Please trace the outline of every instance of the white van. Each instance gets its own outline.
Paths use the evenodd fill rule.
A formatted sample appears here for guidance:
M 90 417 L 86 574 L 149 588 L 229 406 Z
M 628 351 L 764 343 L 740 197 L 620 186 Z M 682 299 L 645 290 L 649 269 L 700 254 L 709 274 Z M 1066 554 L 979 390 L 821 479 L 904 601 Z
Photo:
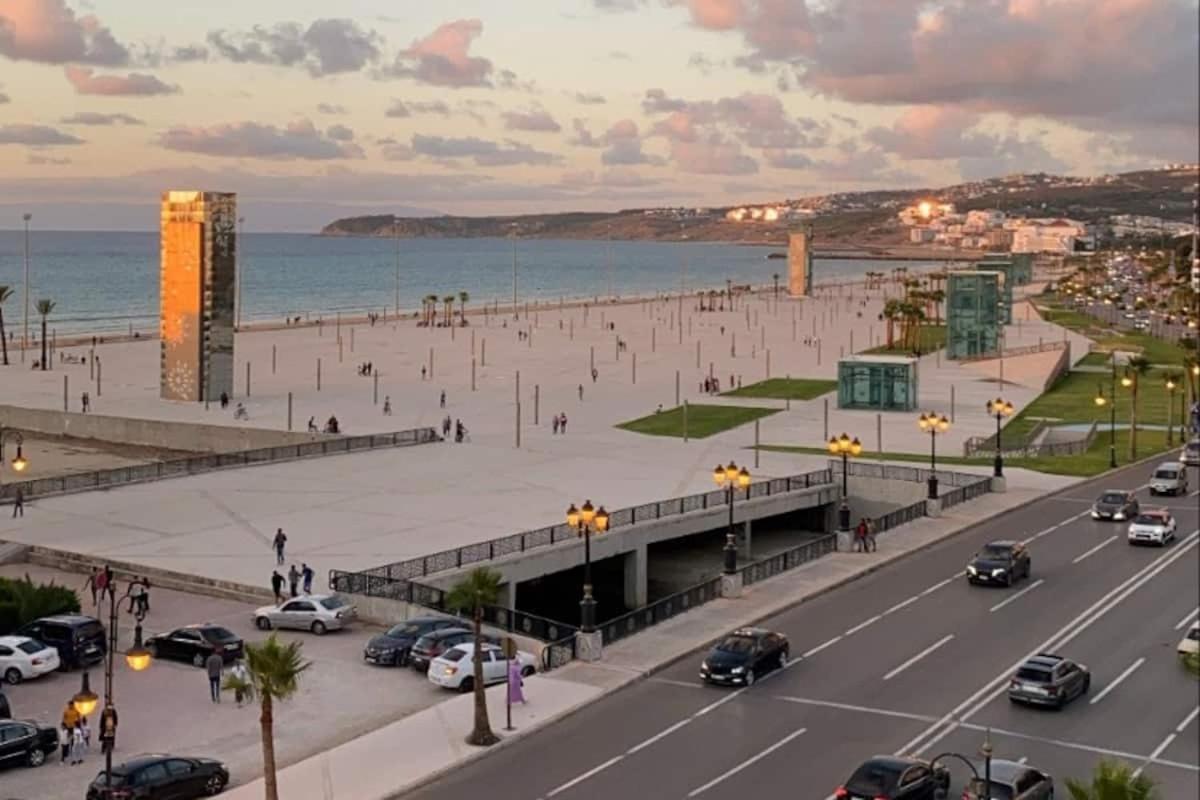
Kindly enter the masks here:
M 1181 462 L 1164 462 L 1157 467 L 1149 483 L 1149 488 L 1151 495 L 1165 494 L 1174 495 L 1186 494 L 1188 487 L 1188 475 L 1187 466 Z

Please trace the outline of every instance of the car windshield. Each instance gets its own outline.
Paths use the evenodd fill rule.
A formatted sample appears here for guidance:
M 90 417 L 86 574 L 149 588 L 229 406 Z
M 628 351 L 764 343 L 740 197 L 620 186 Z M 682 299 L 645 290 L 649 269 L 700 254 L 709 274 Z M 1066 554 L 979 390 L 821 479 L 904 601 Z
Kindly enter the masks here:
M 1051 682 L 1051 673 L 1044 669 L 1033 667 L 1021 667 L 1017 673 L 1017 678 L 1021 680 L 1038 683 L 1047 683 Z
M 339 597 L 329 597 L 319 601 L 323 607 L 329 610 L 335 610 L 346 606 L 348 603 Z
M 1100 503 L 1111 504 L 1123 504 L 1125 501 L 1125 496 L 1119 493 L 1105 493 L 1100 499 Z
M 386 632 L 386 636 L 394 638 L 402 638 L 414 636 L 420 632 L 420 626 L 413 623 L 402 623 L 394 626 Z
M 446 661 L 457 662 L 461 660 L 466 655 L 466 651 L 464 649 L 455 647 L 442 654 L 441 658 Z
M 873 797 L 889 791 L 898 781 L 901 771 L 895 767 L 875 762 L 869 762 L 859 767 L 845 787 L 850 791 L 856 794 L 866 794 Z
M 1154 478 L 1165 479 L 1175 479 L 1179 473 L 1172 469 L 1159 469 L 1154 474 Z
M 1010 547 L 1005 545 L 996 545 L 992 544 L 984 547 L 980 554 L 980 558 L 988 560 L 1010 560 L 1012 552 Z
M 742 655 L 749 654 L 754 650 L 755 642 L 753 638 L 745 636 L 728 636 L 717 646 L 716 650 L 726 653 Z
M 238 637 L 233 633 L 227 629 L 220 627 L 215 627 L 207 629 L 207 638 L 219 641 L 228 641 L 237 639 Z
M 39 641 L 30 639 L 30 640 L 23 642 L 17 646 L 19 649 L 28 654 L 32 655 L 40 652 L 47 647 Z
M 112 787 L 121 787 L 128 784 L 129 776 L 118 772 L 114 770 L 111 775 Z M 105 785 L 106 777 L 106 773 L 100 771 L 93 783 L 94 786 L 101 785 Z
M 1142 514 L 1135 518 L 1135 524 L 1146 525 L 1161 525 L 1165 523 L 1161 516 L 1149 514 Z

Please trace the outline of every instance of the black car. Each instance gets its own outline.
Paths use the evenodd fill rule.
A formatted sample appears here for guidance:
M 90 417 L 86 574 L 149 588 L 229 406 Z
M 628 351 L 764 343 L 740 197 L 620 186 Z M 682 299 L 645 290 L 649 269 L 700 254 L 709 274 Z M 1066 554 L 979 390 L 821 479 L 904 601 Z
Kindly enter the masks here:
M 23 764 L 32 767 L 38 767 L 44 763 L 47 756 L 55 752 L 58 747 L 58 733 L 56 728 L 43 726 L 34 721 L 12 720 L 0 720 L 0 768 Z
M 1030 577 L 1031 571 L 1031 558 L 1027 549 L 1023 543 L 1009 540 L 1002 540 L 987 543 L 973 558 L 966 568 L 967 581 L 971 584 L 986 584 L 1010 586 L 1017 580 Z
M 157 754 L 139 756 L 113 767 L 111 787 L 107 786 L 105 772 L 99 773 L 88 788 L 86 800 L 186 800 L 219 794 L 229 782 L 229 772 L 223 763 L 212 759 L 183 757 Z
M 1008 688 L 1009 700 L 1015 703 L 1026 703 L 1048 706 L 1059 709 L 1072 700 L 1087 693 L 1090 688 L 1090 672 L 1086 666 L 1054 654 L 1039 654 L 1029 659 L 1018 669 Z
M 1122 521 L 1133 518 L 1138 514 L 1140 506 L 1134 492 L 1122 490 L 1106 490 L 1094 503 L 1091 512 L 1091 518 L 1099 520 L 1109 520 Z
M 63 671 L 104 661 L 107 650 L 106 632 L 102 624 L 96 618 L 71 614 L 63 614 L 40 618 L 27 624 L 17 631 L 16 635 L 36 639 L 57 650 L 60 657 L 60 667 Z
M 916 759 L 888 756 L 875 756 L 862 764 L 845 784 L 838 788 L 833 796 L 839 800 L 932 800 L 943 796 L 949 787 L 949 773 L 944 767 Z
M 242 639 L 224 627 L 208 623 L 186 626 L 167 633 L 160 634 L 150 637 L 145 644 L 148 650 L 157 658 L 166 658 L 187 661 L 198 667 L 203 666 L 210 654 L 217 653 L 227 662 L 242 657 L 244 646 Z
M 991 762 L 990 783 L 990 793 L 985 791 L 986 781 L 982 778 L 972 778 L 962 796 L 962 800 L 1033 800 L 1054 800 L 1054 782 L 1051 776 L 1025 764 L 994 758 Z M 984 775 L 984 764 L 976 764 L 979 773 Z
M 450 627 L 433 631 L 422 636 L 413 644 L 409 651 L 408 662 L 413 669 L 422 673 L 426 673 L 432 660 L 456 645 L 473 642 L 474 638 L 473 631 L 460 627 Z M 483 640 L 488 643 L 495 644 L 500 644 L 494 637 L 484 636 Z
M 394 626 L 384 633 L 369 640 L 364 650 L 364 660 L 372 664 L 394 666 L 403 666 L 407 664 L 412 646 L 420 637 L 437 630 L 462 627 L 462 622 L 453 618 L 428 616 L 415 618 Z
M 751 686 L 757 677 L 776 669 L 782 669 L 787 665 L 789 654 L 789 643 L 785 635 L 758 628 L 743 628 L 733 632 L 720 641 L 707 655 L 700 667 L 700 677 L 705 683 Z

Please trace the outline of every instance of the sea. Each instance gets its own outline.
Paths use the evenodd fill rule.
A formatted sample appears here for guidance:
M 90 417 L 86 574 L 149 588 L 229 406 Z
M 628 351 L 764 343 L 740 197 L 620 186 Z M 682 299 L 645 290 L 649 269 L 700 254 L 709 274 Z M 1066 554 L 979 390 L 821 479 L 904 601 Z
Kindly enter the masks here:
M 398 252 L 394 239 L 326 237 L 301 234 L 246 233 L 242 238 L 242 322 L 279 321 L 288 316 L 307 317 L 393 311 L 399 270 L 400 306 L 406 312 L 417 311 L 424 296 L 469 293 L 468 308 L 495 301 L 512 302 L 513 246 L 512 239 L 400 239 Z M 519 302 L 638 296 L 725 287 L 727 279 L 736 284 L 770 285 L 776 273 L 786 282 L 786 261 L 767 258 L 783 248 L 714 243 L 521 239 L 515 242 Z M 157 232 L 103 232 L 33 231 L 30 235 L 30 309 L 32 327 L 36 300 L 46 298 L 56 303 L 49 325 L 57 334 L 156 333 L 158 325 L 160 239 Z M 23 314 L 24 232 L 0 230 L 0 283 L 14 290 L 3 309 L 7 329 L 15 330 Z M 817 259 L 813 263 L 816 284 L 855 280 L 871 270 L 885 271 L 893 265 L 867 259 Z M 907 263 L 914 272 L 927 265 Z

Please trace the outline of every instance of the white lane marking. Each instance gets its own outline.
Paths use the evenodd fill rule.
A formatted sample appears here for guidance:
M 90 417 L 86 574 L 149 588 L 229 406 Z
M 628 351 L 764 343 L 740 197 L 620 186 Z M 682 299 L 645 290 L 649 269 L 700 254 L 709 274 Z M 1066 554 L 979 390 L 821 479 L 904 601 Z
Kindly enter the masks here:
M 674 724 L 626 751 L 626 755 L 632 755 L 673 733 L 691 722 L 693 718 L 686 718 Z
M 1005 685 L 1013 673 L 1031 656 L 1054 649 L 1058 641 L 1075 627 L 1071 640 L 1144 583 L 1182 557 L 1195 543 L 1200 531 L 1193 531 L 1177 548 L 1156 558 L 1132 576 L 1104 595 L 1087 609 L 1053 633 L 1050 637 L 963 701 L 934 724 L 922 731 L 894 752 L 901 756 L 923 751 L 953 731 L 961 722 L 956 723 L 955 718 L 967 709 L 977 710 L 1005 691 Z
M 857 632 L 880 620 L 882 618 L 882 614 L 878 614 L 872 617 L 871 617 L 846 631 L 843 635 L 848 636 L 852 635 Z
M 1044 583 L 1044 579 L 1038 579 L 1030 585 L 1010 596 L 1004 600 L 990 608 L 990 613 L 994 613 L 1020 598 L 1026 594 Z
M 1143 762 L 1195 772 L 1200 772 L 1200 766 L 1158 758 L 1152 759 L 1148 756 L 1063 740 L 1043 737 L 972 723 L 962 723 L 961 727 L 965 730 L 982 733 L 988 731 L 997 736 L 1010 737 L 1026 741 L 1052 745 L 1068 749 L 1116 758 L 1135 763 Z
M 749 687 L 743 687 L 728 694 L 724 697 L 704 707 L 693 714 L 694 717 L 702 716 L 708 713 L 726 703 L 741 695 Z
M 618 755 L 602 763 L 588 771 L 550 791 L 546 794 L 546 798 L 551 798 L 581 783 L 596 774 L 621 761 L 625 755 Z
M 1189 714 L 1175 729 L 1176 733 L 1181 733 L 1188 725 L 1200 715 L 1200 704 L 1189 713 Z
M 948 634 L 937 642 L 912 657 L 884 675 L 883 680 L 888 681 L 925 657 L 929 655 L 955 638 L 954 634 Z
M 961 573 L 956 573 L 955 575 L 945 579 L 929 587 L 921 592 L 919 596 L 926 596 L 941 588 L 955 580 L 959 577 Z
M 1145 763 L 1138 767 L 1133 774 L 1135 778 L 1141 775 L 1148 763 L 1156 760 L 1161 753 L 1166 750 L 1178 735 L 1173 732 L 1169 734 L 1151 754 Z
M 1200 607 L 1198 607 L 1190 612 L 1184 617 L 1174 626 L 1174 630 L 1179 630 L 1188 625 L 1191 620 L 1199 615 L 1200 615 Z
M 916 602 L 920 599 L 920 595 L 914 595 L 906 600 L 896 605 L 895 605 L 883 612 L 883 615 L 886 616 L 896 612 Z
M 844 636 L 838 635 L 818 646 L 802 654 L 802 658 L 809 658 L 841 640 Z
M 1135 671 L 1143 665 L 1145 661 L 1145 657 L 1141 657 L 1122 672 L 1099 693 L 1090 700 L 1089 704 L 1094 705 L 1099 702 L 1111 692 L 1122 682 L 1130 676 Z
M 806 732 L 806 728 L 800 728 L 784 738 L 709 782 L 688 793 L 688 797 L 695 797 L 751 766 L 787 744 Z
M 1081 554 L 1072 560 L 1072 564 L 1077 564 L 1089 557 L 1108 545 L 1115 541 L 1118 537 L 1114 535 Z
M 693 682 L 664 678 L 650 678 L 649 682 L 686 688 L 699 689 L 706 689 L 704 685 L 698 682 Z
M 931 722 L 936 720 L 935 717 L 907 712 L 889 710 L 836 702 L 789 696 L 776 696 L 775 699 L 796 704 L 807 705 L 872 714 L 889 717 L 919 721 Z

